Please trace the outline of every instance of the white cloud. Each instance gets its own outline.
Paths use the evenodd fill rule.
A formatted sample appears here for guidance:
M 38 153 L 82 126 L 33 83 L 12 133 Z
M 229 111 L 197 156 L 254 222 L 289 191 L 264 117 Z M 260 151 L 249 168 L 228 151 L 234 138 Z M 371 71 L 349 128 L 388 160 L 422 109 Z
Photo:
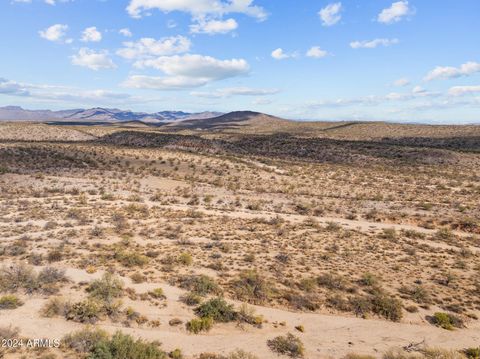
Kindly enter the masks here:
M 277 60 L 281 60 L 284 59 L 297 57 L 298 55 L 296 52 L 292 53 L 285 53 L 283 49 L 282 48 L 278 48 L 271 52 L 271 57 Z
M 438 79 L 446 79 L 463 77 L 471 75 L 475 73 L 480 72 L 480 63 L 474 62 L 469 62 L 462 64 L 459 68 L 453 67 L 445 67 L 437 66 L 435 69 L 428 73 L 424 79 L 427 81 Z
M 401 78 L 393 82 L 393 85 L 399 87 L 401 87 L 406 86 L 410 84 L 410 81 L 406 78 Z
M 261 7 L 253 4 L 253 0 L 231 0 L 227 1 L 219 0 L 131 0 L 126 10 L 131 16 L 137 18 L 141 17 L 144 11 L 156 9 L 165 12 L 180 11 L 189 13 L 196 18 L 203 16 L 209 16 L 220 17 L 229 13 L 242 13 L 256 18 L 263 21 L 267 16 L 265 10 Z
M 382 10 L 378 16 L 377 21 L 381 23 L 390 24 L 401 21 L 403 17 L 413 14 L 413 10 L 409 9 L 409 1 L 399 1 L 393 3 L 390 7 Z
M 199 97 L 210 98 L 225 98 L 235 96 L 264 96 L 276 94 L 281 91 L 277 89 L 258 89 L 246 87 L 233 87 L 231 88 L 226 88 L 218 89 L 212 92 L 192 92 L 191 95 Z
M 471 94 L 480 93 L 480 86 L 454 86 L 449 89 L 448 93 L 452 96 L 459 96 Z
M 103 51 L 97 52 L 93 50 L 86 48 L 81 48 L 77 54 L 72 56 L 72 64 L 79 66 L 86 67 L 96 71 L 102 69 L 113 69 L 117 67 L 110 58 L 107 51 Z
M 134 97 L 129 94 L 113 92 L 101 89 L 91 90 L 86 90 L 64 86 L 22 83 L 0 78 L 0 94 L 21 97 L 26 97 L 34 99 L 61 102 L 95 103 L 103 105 L 107 103 L 118 104 L 125 104 L 125 101 L 136 103 L 142 102 L 142 99 Z
M 318 46 L 313 46 L 307 51 L 306 56 L 314 58 L 322 58 L 328 55 L 328 52 L 324 50 L 323 50 Z
M 124 36 L 127 37 L 132 37 L 133 35 L 131 31 L 129 31 L 131 30 L 127 28 L 123 28 L 119 30 L 119 33 Z
M 134 66 L 138 68 L 153 68 L 163 72 L 167 76 L 161 77 L 154 77 L 138 75 L 130 76 L 123 85 L 127 87 L 139 88 L 162 89 L 177 89 L 192 88 L 202 86 L 208 83 L 238 76 L 245 75 L 249 72 L 249 64 L 243 59 L 220 60 L 209 56 L 195 55 L 188 54 L 186 55 L 164 56 L 156 58 L 141 60 L 134 63 Z
M 340 13 L 342 9 L 342 5 L 341 2 L 336 2 L 338 3 L 333 3 L 328 5 L 320 10 L 318 14 L 320 17 L 322 21 L 323 26 L 332 26 L 339 22 L 341 19 L 341 15 Z
M 56 24 L 51 26 L 44 30 L 39 31 L 39 35 L 43 38 L 49 41 L 57 42 L 61 42 L 64 38 L 68 29 L 68 25 L 60 24 Z
M 102 40 L 102 36 L 101 32 L 98 31 L 96 27 L 88 27 L 83 31 L 81 41 L 84 42 L 98 42 Z
M 381 45 L 382 46 L 390 46 L 394 44 L 398 44 L 400 40 L 396 39 L 388 39 L 382 38 L 384 39 L 378 39 L 363 41 L 355 41 L 350 43 L 350 47 L 354 49 L 365 48 L 372 49 L 370 48 L 375 48 Z
M 157 40 L 152 38 L 142 38 L 136 42 L 123 42 L 124 48 L 118 50 L 116 54 L 127 59 L 138 59 L 147 58 L 155 56 L 162 56 L 178 54 L 188 52 L 191 46 L 191 41 L 187 38 L 183 36 L 175 36 L 171 37 L 168 37 Z
M 190 25 L 190 31 L 193 33 L 203 33 L 212 35 L 215 34 L 224 34 L 232 31 L 238 28 L 238 24 L 235 19 L 231 18 L 226 20 L 213 20 L 207 21 L 201 18 L 197 23 Z

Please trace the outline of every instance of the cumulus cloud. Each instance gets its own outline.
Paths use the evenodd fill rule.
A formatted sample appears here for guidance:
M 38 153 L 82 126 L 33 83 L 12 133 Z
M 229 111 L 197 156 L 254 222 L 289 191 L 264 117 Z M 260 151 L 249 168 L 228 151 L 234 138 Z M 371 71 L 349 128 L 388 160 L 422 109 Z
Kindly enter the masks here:
M 342 6 L 341 2 L 336 2 L 338 3 L 333 3 L 328 5 L 320 10 L 318 14 L 320 17 L 322 21 L 322 25 L 325 26 L 332 26 L 339 22 L 341 19 L 341 14 Z
M 324 50 L 323 50 L 318 46 L 313 46 L 307 51 L 306 55 L 307 57 L 318 58 L 322 58 L 328 55 L 328 52 Z
M 278 48 L 271 52 L 271 57 L 277 60 L 282 60 L 284 59 L 297 57 L 298 55 L 296 52 L 292 53 L 285 53 L 283 49 L 282 48 Z
M 231 18 L 226 20 L 213 20 L 207 21 L 201 18 L 197 23 L 190 25 L 190 31 L 193 33 L 203 33 L 211 35 L 216 34 L 225 34 L 234 30 L 238 28 L 238 24 L 235 19 Z
M 480 72 L 480 63 L 474 62 L 468 62 L 464 64 L 457 68 L 455 67 L 444 67 L 438 66 L 426 75 L 424 79 L 427 81 L 438 79 L 447 79 L 463 77 L 469 76 L 475 73 Z
M 478 93 L 480 93 L 480 86 L 454 86 L 449 89 L 448 93 L 452 96 L 460 96 Z
M 62 24 L 55 24 L 43 30 L 39 31 L 39 35 L 43 38 L 49 41 L 55 42 L 59 42 L 63 41 L 66 35 L 68 29 L 68 25 Z
M 162 56 L 178 54 L 188 52 L 191 46 L 191 41 L 187 38 L 183 36 L 173 36 L 171 37 L 166 37 L 158 40 L 151 38 L 142 38 L 135 42 L 123 42 L 124 48 L 118 50 L 117 55 L 127 59 L 139 59 L 148 58 L 156 56 Z
M 102 40 L 102 36 L 101 32 L 98 31 L 96 27 L 88 27 L 83 31 L 81 41 L 84 42 L 98 42 Z
M 276 94 L 281 91 L 277 89 L 259 89 L 247 87 L 232 87 L 230 88 L 226 88 L 218 89 L 212 92 L 192 92 L 191 95 L 199 97 L 208 98 L 225 98 L 235 96 L 264 96 Z
M 144 12 L 156 9 L 165 12 L 180 11 L 189 13 L 195 17 L 209 16 L 220 17 L 229 13 L 242 13 L 256 18 L 263 21 L 268 15 L 263 8 L 253 4 L 254 0 L 231 0 L 227 1 L 219 0 L 137 0 L 131 0 L 127 8 L 129 15 L 135 18 L 141 17 Z
M 390 24 L 401 21 L 405 17 L 414 13 L 413 9 L 410 9 L 408 1 L 400 1 L 392 3 L 390 7 L 382 10 L 378 16 L 377 19 L 378 22 L 386 24 Z
M 355 41 L 350 43 L 350 47 L 354 49 L 366 48 L 370 49 L 375 48 L 379 46 L 383 46 L 387 47 L 399 43 L 399 40 L 394 38 L 394 39 L 379 38 L 379 39 L 370 40 L 364 41 Z
M 401 87 L 406 86 L 410 84 L 410 81 L 406 78 L 401 78 L 393 82 L 393 85 L 399 87 Z
M 209 56 L 187 54 L 185 55 L 165 56 L 135 61 L 134 66 L 138 68 L 153 68 L 162 72 L 167 76 L 157 77 L 138 75 L 131 76 L 122 84 L 127 87 L 157 89 L 163 90 L 192 88 L 202 86 L 208 83 L 238 76 L 245 75 L 249 72 L 249 64 L 243 59 L 220 60 Z
M 131 30 L 127 28 L 123 28 L 119 30 L 119 33 L 124 36 L 127 37 L 132 37 L 133 35 L 131 31 L 129 31 Z
M 73 66 L 74 65 L 85 67 L 97 71 L 101 69 L 113 69 L 117 67 L 112 60 L 111 60 L 107 51 L 101 51 L 97 52 L 93 50 L 86 48 L 81 48 L 76 55 L 71 56 Z

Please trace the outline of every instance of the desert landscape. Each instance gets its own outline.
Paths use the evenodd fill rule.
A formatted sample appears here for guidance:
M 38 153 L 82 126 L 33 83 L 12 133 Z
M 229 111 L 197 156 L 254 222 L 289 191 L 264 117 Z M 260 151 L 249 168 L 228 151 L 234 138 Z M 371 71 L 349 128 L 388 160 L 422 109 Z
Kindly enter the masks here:
M 85 118 L 70 120 L 0 122 L 0 328 L 1 358 L 141 358 L 250 359 L 299 358 L 392 359 L 415 358 L 480 358 L 480 126 L 400 124 L 381 122 L 295 122 L 255 112 L 244 111 L 221 114 L 215 113 L 169 121 L 102 121 L 85 124 Z M 34 348 L 26 344 L 33 337 L 57 342 Z

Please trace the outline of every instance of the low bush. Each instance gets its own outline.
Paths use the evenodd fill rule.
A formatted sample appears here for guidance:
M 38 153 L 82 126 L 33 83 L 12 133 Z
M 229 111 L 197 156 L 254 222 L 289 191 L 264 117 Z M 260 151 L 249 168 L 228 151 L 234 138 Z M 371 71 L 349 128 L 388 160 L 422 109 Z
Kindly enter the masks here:
M 187 276 L 180 278 L 180 288 L 187 289 L 198 295 L 205 296 L 209 294 L 221 294 L 221 290 L 220 288 L 213 278 L 205 275 L 190 275 L 192 276 Z
M 433 314 L 432 320 L 433 324 L 447 330 L 452 330 L 455 328 L 463 328 L 464 324 L 462 319 L 452 314 L 448 313 L 441 312 L 437 312 Z
M 197 334 L 203 331 L 208 331 L 213 327 L 213 323 L 214 323 L 213 319 L 209 317 L 204 317 L 206 318 L 198 318 L 193 319 L 186 323 L 186 329 L 190 332 Z
M 90 296 L 91 297 L 102 301 L 106 303 L 110 303 L 116 298 L 120 298 L 123 294 L 123 287 L 124 285 L 121 279 L 117 277 L 112 274 L 107 272 L 99 279 L 92 281 L 86 289 Z
M 299 357 L 303 358 L 305 353 L 304 345 L 299 338 L 290 333 L 285 336 L 279 336 L 267 341 L 268 347 L 274 352 L 278 354 L 287 355 L 293 358 L 299 358 Z
M 69 307 L 65 314 L 66 319 L 82 323 L 95 324 L 99 320 L 103 313 L 103 309 L 101 305 L 97 302 L 93 300 L 86 300 L 84 301 L 75 303 Z
M 51 318 L 55 316 L 65 316 L 68 311 L 70 307 L 70 304 L 66 302 L 63 298 L 59 297 L 53 297 L 48 300 L 46 304 L 42 307 L 41 312 L 40 312 L 43 317 L 46 317 Z
M 13 295 L 7 295 L 0 297 L 0 309 L 15 309 L 23 305 L 23 303 L 17 296 Z
M 148 294 L 152 297 L 156 299 L 166 299 L 166 297 L 162 288 L 156 288 L 151 291 L 148 292 Z
M 267 301 L 272 297 L 273 289 L 273 285 L 268 282 L 264 277 L 257 272 L 252 270 L 241 273 L 238 279 L 234 280 L 232 284 L 233 290 L 237 299 L 248 302 L 254 304 L 261 304 Z
M 141 267 L 148 263 L 149 260 L 148 257 L 142 254 L 136 252 L 120 251 L 121 252 L 116 252 L 114 257 L 118 261 L 123 265 L 126 267 Z
M 190 292 L 181 297 L 180 300 L 184 303 L 190 306 L 194 306 L 199 305 L 202 301 L 202 297 L 196 293 Z
M 216 322 L 228 322 L 233 321 L 237 318 L 237 314 L 232 305 L 228 304 L 223 298 L 213 298 L 206 302 L 201 305 L 195 309 L 195 313 L 202 318 L 212 318 Z

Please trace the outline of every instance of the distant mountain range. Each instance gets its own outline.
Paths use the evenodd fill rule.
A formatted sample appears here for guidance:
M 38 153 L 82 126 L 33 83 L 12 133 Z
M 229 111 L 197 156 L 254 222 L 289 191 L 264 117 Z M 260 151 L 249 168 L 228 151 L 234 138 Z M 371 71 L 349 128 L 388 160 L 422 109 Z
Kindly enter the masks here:
M 4 107 L 0 107 L 0 121 L 30 121 L 43 122 L 47 121 L 84 122 L 121 122 L 140 121 L 145 123 L 158 124 L 187 120 L 200 120 L 217 117 L 223 115 L 223 113 L 217 112 L 210 112 L 190 113 L 179 111 L 164 111 L 152 113 L 136 112 L 125 110 L 105 108 L 77 109 L 55 111 L 47 110 L 27 110 L 17 106 L 8 106 Z

